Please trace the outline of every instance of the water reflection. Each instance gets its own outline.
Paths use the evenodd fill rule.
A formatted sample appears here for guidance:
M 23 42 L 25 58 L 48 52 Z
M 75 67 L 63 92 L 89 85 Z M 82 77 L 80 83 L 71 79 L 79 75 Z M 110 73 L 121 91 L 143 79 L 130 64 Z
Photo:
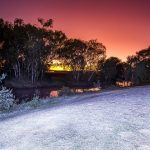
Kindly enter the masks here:
M 59 93 L 59 91 L 58 90 L 54 90 L 50 92 L 50 97 L 58 97 Z
M 76 88 L 72 89 L 73 93 L 78 94 L 78 93 L 91 92 L 97 92 L 101 90 L 101 88 L 96 88 L 98 87 L 94 88 L 85 88 L 87 89 L 80 88 Z M 50 95 L 48 96 L 53 97 L 58 97 L 59 95 L 60 90 L 52 90 L 51 92 L 50 90 Z
M 96 88 L 98 87 L 94 88 L 83 89 L 77 88 L 79 89 L 74 89 L 76 93 L 91 92 L 95 92 L 100 91 L 100 88 Z

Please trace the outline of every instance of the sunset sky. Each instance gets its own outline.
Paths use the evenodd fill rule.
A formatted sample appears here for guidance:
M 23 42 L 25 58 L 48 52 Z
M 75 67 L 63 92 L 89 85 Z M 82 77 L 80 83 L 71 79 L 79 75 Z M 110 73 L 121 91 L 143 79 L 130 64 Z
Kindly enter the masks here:
M 54 29 L 62 30 L 70 38 L 80 38 L 84 40 L 96 39 L 101 42 L 107 47 L 107 56 L 116 56 L 124 60 L 125 60 L 128 55 L 132 55 L 137 51 L 144 48 L 150 46 L 150 0 L 0 0 L 0 17 L 1 17 L 7 20 L 12 21 L 16 18 L 21 18 L 28 22 L 36 24 L 37 17 L 41 17 L 46 19 L 50 18 L 54 20 Z

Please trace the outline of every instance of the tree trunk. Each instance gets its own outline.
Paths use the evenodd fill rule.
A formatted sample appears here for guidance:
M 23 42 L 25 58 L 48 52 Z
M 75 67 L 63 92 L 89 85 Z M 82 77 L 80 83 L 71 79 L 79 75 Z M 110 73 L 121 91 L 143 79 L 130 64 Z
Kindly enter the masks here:
M 94 70 L 89 77 L 88 80 L 88 82 L 90 82 L 94 74 Z

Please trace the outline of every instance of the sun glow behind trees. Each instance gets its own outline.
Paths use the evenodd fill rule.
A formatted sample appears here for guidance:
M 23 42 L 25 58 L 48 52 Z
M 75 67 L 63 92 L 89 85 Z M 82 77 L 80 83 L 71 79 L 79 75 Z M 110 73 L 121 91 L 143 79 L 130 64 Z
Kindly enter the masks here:
M 136 83 L 150 80 L 150 70 L 149 72 L 150 64 L 150 48 L 145 49 L 139 52 L 134 56 L 128 57 L 128 62 L 124 63 L 114 57 L 108 58 L 106 60 L 106 48 L 103 44 L 96 40 L 92 40 L 86 41 L 82 39 L 71 39 L 66 36 L 62 31 L 58 31 L 51 28 L 51 19 L 46 21 L 40 19 L 41 27 L 31 24 L 27 24 L 21 19 L 16 18 L 13 23 L 0 19 L 0 69 L 4 72 L 10 72 L 10 78 L 13 78 L 19 80 L 25 79 L 31 81 L 34 83 L 39 80 L 42 80 L 45 72 L 50 71 L 71 71 L 71 80 L 76 82 L 80 82 L 84 78 L 85 80 L 85 75 L 87 76 L 86 81 L 93 82 L 92 77 L 94 77 L 93 73 L 94 74 L 100 73 L 101 77 L 100 76 L 101 80 L 108 84 L 115 84 L 117 80 L 121 80 L 130 81 L 134 79 Z M 99 77 L 94 79 L 99 80 Z
M 49 66 L 48 70 L 51 71 L 71 71 L 71 68 L 68 66 L 64 66 L 66 65 L 62 64 L 62 62 L 58 60 L 53 60 L 52 64 Z

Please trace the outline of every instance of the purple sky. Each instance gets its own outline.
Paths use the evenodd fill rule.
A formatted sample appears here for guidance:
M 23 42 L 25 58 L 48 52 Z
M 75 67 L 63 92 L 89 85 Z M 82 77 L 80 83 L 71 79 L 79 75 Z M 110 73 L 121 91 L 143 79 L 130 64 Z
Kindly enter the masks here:
M 73 0 L 12 0 L 0 0 L 0 16 L 6 20 L 13 21 L 15 17 L 25 19 L 25 22 L 37 23 L 36 21 L 39 16 L 46 19 L 50 18 L 54 19 L 54 28 L 56 29 L 63 30 L 67 36 L 74 38 L 80 38 L 86 40 L 92 39 L 96 39 L 101 42 L 107 47 L 107 56 L 116 56 L 124 60 L 129 55 L 133 54 L 137 51 L 143 48 L 150 46 L 150 0 Z

